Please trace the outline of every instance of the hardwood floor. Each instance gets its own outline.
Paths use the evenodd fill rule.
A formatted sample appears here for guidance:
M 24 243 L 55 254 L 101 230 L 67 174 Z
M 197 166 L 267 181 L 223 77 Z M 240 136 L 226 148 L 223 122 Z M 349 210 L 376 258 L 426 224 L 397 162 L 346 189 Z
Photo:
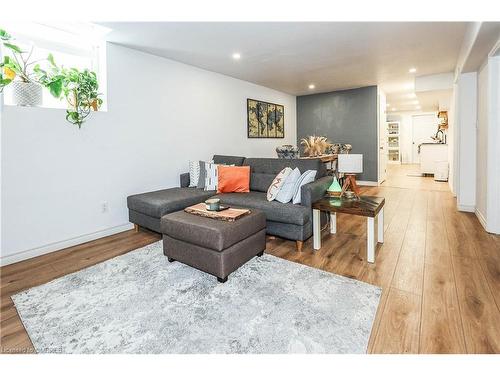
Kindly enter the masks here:
M 368 353 L 500 353 L 500 237 L 486 233 L 473 214 L 459 212 L 446 183 L 437 183 L 430 178 L 406 177 L 412 166 L 391 166 L 390 175 L 386 183 L 379 187 L 363 187 L 364 194 L 384 196 L 386 200 L 385 213 L 385 243 L 377 248 L 376 264 L 366 263 L 366 221 L 361 217 L 339 214 L 337 220 L 337 234 L 322 233 L 322 248 L 318 251 L 312 250 L 312 238 L 305 242 L 301 253 L 297 252 L 295 242 L 276 238 L 268 238 L 266 253 L 383 287 L 382 297 L 373 327 L 368 349 Z M 137 232 L 133 230 L 0 268 L 1 315 L 0 320 L 0 345 L 2 352 L 17 353 L 33 352 L 33 348 L 9 296 L 20 291 L 103 261 L 159 240 L 159 235 L 145 230 Z

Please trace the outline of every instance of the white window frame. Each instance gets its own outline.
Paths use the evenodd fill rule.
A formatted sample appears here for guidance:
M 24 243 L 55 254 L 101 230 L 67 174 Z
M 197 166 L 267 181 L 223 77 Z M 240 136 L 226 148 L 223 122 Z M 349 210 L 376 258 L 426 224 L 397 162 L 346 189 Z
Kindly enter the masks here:
M 53 28 L 53 32 L 50 38 L 33 35 L 34 33 L 25 32 L 21 30 L 11 30 L 6 26 L 7 31 L 22 43 L 32 42 L 35 48 L 42 48 L 51 51 L 74 55 L 75 56 L 90 57 L 91 63 L 90 69 L 96 73 L 99 84 L 99 92 L 102 93 L 103 104 L 98 111 L 107 112 L 107 88 L 106 65 L 106 43 L 104 39 L 93 39 L 86 40 L 82 37 L 78 35 L 73 35 L 65 30 L 60 30 Z M 42 104 L 39 108 L 52 108 L 63 109 L 64 105 L 58 106 L 54 106 Z M 5 54 L 5 47 L 0 48 L 0 58 Z M 78 47 L 78 43 L 87 46 L 84 48 Z M 16 105 L 4 102 L 4 105 L 11 106 Z M 52 28 L 46 25 L 39 26 L 50 29 Z M 56 63 L 64 65 L 64 62 L 60 62 L 56 61 Z

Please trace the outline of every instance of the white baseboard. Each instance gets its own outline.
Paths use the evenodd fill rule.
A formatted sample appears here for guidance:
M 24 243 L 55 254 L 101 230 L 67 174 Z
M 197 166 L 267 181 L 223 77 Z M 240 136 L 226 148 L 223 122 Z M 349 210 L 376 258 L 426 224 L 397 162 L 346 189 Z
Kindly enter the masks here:
M 365 186 L 379 186 L 378 182 L 374 181 L 370 181 L 356 180 L 356 182 L 358 185 Z
M 466 212 L 470 212 L 475 213 L 476 209 L 475 206 L 471 205 L 462 205 L 458 204 L 457 207 L 458 210 L 461 211 Z
M 28 259 L 63 249 L 101 238 L 125 231 L 129 230 L 133 228 L 133 224 L 128 223 L 125 224 L 99 231 L 69 239 L 49 244 L 39 247 L 22 251 L 18 253 L 12 254 L 6 256 L 0 257 L 0 266 L 4 266 L 10 264 L 19 262 Z
M 486 231 L 487 229 L 487 224 L 486 220 L 481 212 L 476 209 L 474 210 L 475 214 L 481 224 Z

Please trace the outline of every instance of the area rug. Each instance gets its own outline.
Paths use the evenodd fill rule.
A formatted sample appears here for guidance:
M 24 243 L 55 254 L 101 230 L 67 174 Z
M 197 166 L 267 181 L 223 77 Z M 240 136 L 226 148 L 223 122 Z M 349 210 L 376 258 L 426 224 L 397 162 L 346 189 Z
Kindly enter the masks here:
M 15 295 L 12 298 L 23 323 L 37 352 L 43 353 L 366 353 L 372 325 L 380 299 L 381 289 L 368 284 L 268 255 L 253 259 L 231 275 L 226 283 L 218 283 L 215 277 L 177 262 L 169 263 L 163 254 L 161 241 Z

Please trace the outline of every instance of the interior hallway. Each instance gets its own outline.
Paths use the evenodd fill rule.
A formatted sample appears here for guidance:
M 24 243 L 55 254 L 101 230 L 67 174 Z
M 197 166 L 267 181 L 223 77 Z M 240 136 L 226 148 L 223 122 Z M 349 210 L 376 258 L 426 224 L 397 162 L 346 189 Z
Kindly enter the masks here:
M 409 176 L 409 174 L 416 174 L 420 173 L 420 164 L 387 164 L 387 179 L 383 182 L 381 186 L 386 187 L 393 187 L 411 189 L 443 191 L 450 191 L 449 186 L 447 182 L 440 182 L 434 181 L 433 177 L 423 177 Z
M 377 249 L 375 265 L 366 263 L 366 219 L 354 216 L 338 214 L 337 225 L 338 234 L 332 235 L 323 231 L 323 247 L 318 251 L 312 250 L 312 239 L 307 241 L 302 252 L 297 253 L 294 242 L 276 238 L 268 238 L 266 253 L 383 287 L 382 297 L 372 331 L 368 351 L 372 353 L 500 353 L 500 237 L 485 232 L 474 214 L 457 212 L 455 200 L 446 183 L 434 182 L 432 178 L 407 177 L 410 166 L 391 165 L 388 180 L 380 187 L 363 188 L 364 194 L 384 196 L 386 200 L 385 211 L 385 243 Z M 3 352 L 33 352 L 33 347 L 18 316 L 10 295 L 160 240 L 160 235 L 144 230 L 137 233 L 129 231 L 0 268 L 1 313 L 0 322 L 0 347 Z

